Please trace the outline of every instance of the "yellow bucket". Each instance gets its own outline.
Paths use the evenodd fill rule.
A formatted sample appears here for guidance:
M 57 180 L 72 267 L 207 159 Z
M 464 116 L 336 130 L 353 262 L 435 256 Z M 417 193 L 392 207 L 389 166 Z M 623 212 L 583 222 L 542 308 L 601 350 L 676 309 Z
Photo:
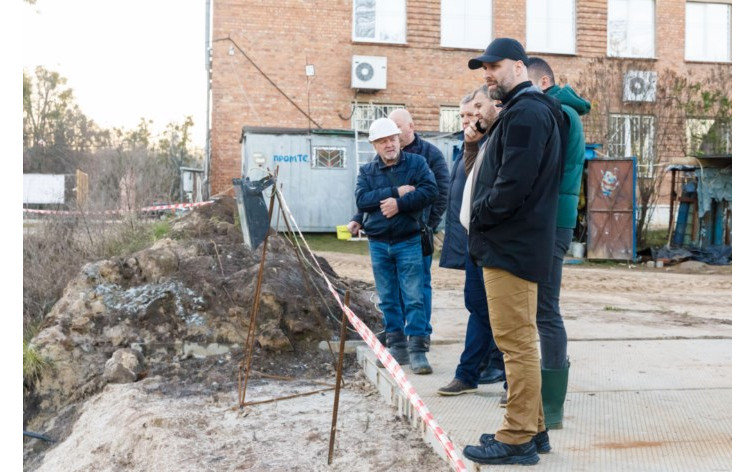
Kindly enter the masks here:
M 351 232 L 348 230 L 348 226 L 346 225 L 341 225 L 336 227 L 337 233 L 337 239 L 342 240 L 350 240 L 352 236 Z

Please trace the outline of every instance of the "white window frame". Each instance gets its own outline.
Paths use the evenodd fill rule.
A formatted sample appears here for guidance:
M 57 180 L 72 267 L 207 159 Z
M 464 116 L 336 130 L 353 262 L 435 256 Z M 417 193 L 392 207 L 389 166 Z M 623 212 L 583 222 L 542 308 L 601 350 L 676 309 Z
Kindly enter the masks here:
M 655 117 L 651 115 L 609 113 L 609 136 L 607 140 L 607 152 L 611 158 L 624 158 L 633 156 L 637 157 L 638 177 L 652 178 L 655 172 Z M 648 131 L 641 135 L 637 134 L 643 133 L 642 126 L 649 126 Z M 616 128 L 621 120 L 622 134 Z
M 316 145 L 312 145 L 312 169 L 335 170 L 333 169 L 340 170 L 347 169 L 347 156 L 345 147 Z M 319 165 L 318 151 L 337 151 L 341 154 L 341 158 L 342 166 L 323 166 Z
M 526 15 L 526 39 L 527 51 L 546 53 L 565 54 L 576 54 L 576 0 L 527 0 Z M 564 16 L 556 9 L 567 4 L 571 4 L 569 21 L 564 21 Z M 564 36 L 565 23 L 569 24 L 568 36 Z
M 720 2 L 697 2 L 687 1 L 686 5 L 685 28 L 685 61 L 708 62 L 732 62 L 732 5 Z M 713 43 L 712 38 L 715 33 L 716 27 L 709 20 L 714 17 L 711 11 L 711 9 L 726 8 L 727 12 L 726 39 L 727 46 L 726 57 L 715 56 L 714 52 L 708 51 L 708 46 Z M 705 20 L 703 25 L 695 25 L 700 26 L 702 30 L 694 30 L 694 25 L 692 19 L 692 9 L 703 9 L 702 16 Z M 704 50 L 700 52 L 694 50 L 692 38 L 702 38 L 700 45 Z
M 439 132 L 453 133 L 461 131 L 461 120 L 459 106 L 449 106 L 441 105 L 439 111 Z
M 353 0 L 352 40 L 356 42 L 387 43 L 392 44 L 406 44 L 407 28 L 407 17 L 406 0 L 371 0 Z M 392 16 L 401 17 L 402 24 L 401 31 L 396 31 L 393 35 L 382 34 L 380 30 L 388 25 L 392 25 L 396 18 L 391 18 Z M 366 34 L 359 34 L 361 29 L 369 31 L 370 13 L 370 3 L 372 3 L 372 23 L 373 33 L 371 37 Z M 365 22 L 365 26 L 359 26 L 357 22 L 361 20 Z M 396 7 L 397 13 L 392 12 L 392 7 Z
M 442 47 L 466 49 L 485 49 L 491 41 L 493 29 L 493 0 L 441 0 L 440 37 L 440 43 Z M 455 11 L 449 12 L 449 8 L 462 8 L 464 12 L 460 15 Z M 483 17 L 483 21 L 476 21 L 478 16 Z M 458 22 L 462 21 L 461 28 Z
M 607 8 L 607 56 L 612 57 L 637 58 L 655 58 L 656 44 L 656 0 L 608 0 Z M 652 6 L 651 25 L 651 52 L 634 52 L 633 50 L 635 41 L 639 39 L 638 31 L 642 31 L 641 27 L 646 21 L 631 24 L 629 17 L 630 12 L 638 9 L 633 4 L 645 3 L 650 2 Z M 623 44 L 621 48 L 612 44 L 615 39 L 621 36 Z M 623 31 L 613 29 L 613 22 L 615 23 L 614 28 L 619 28 L 624 21 Z
M 686 118 L 687 155 L 692 156 L 706 156 L 701 151 L 701 147 L 704 142 L 704 138 L 716 123 L 715 118 L 706 117 L 701 118 Z M 723 152 L 715 154 L 732 154 L 732 127 L 731 124 L 722 128 L 724 142 L 717 143 L 724 146 Z
M 386 117 L 393 111 L 402 108 L 406 107 L 402 104 L 391 104 L 369 103 L 355 103 L 351 119 L 351 128 L 360 131 L 367 132 L 371 123 L 379 118 Z

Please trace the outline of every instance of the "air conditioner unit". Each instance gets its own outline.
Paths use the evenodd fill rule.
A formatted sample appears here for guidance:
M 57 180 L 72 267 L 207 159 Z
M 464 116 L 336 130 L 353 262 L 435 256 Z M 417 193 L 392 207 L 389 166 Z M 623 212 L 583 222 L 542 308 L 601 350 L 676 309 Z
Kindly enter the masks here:
M 627 102 L 654 102 L 656 89 L 657 77 L 657 72 L 653 71 L 636 71 L 629 71 L 625 74 L 624 81 L 624 87 L 623 100 Z
M 352 61 L 352 74 L 351 87 L 356 89 L 367 90 L 381 90 L 386 89 L 387 65 L 387 58 L 378 56 L 353 56 Z

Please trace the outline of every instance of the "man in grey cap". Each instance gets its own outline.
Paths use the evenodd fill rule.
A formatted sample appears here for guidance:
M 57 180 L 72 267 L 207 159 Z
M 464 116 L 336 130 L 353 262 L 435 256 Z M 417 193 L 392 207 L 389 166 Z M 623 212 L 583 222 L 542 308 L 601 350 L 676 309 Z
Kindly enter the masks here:
M 501 427 L 493 434 L 482 434 L 479 445 L 465 447 L 463 453 L 468 459 L 485 464 L 535 464 L 539 461 L 538 452 L 545 453 L 551 449 L 544 421 L 541 397 L 541 373 L 537 341 L 536 312 L 538 283 L 548 280 L 553 252 L 562 149 L 562 117 L 558 102 L 544 94 L 528 80 L 527 70 L 528 58 L 521 44 L 512 38 L 497 38 L 487 48 L 482 56 L 469 60 L 469 69 L 482 69 L 492 99 L 501 100 L 502 110 L 490 129 L 486 149 L 477 156 L 465 190 L 469 207 L 461 209 L 461 223 L 469 225 L 468 250 L 473 263 L 482 267 L 492 332 L 497 346 L 504 354 L 508 393 L 507 406 Z
M 364 214 L 363 226 L 368 239 L 376 290 L 380 299 L 379 307 L 383 314 L 386 337 L 390 353 L 400 365 L 409 364 L 415 374 L 431 374 L 432 369 L 425 355 L 430 346 L 429 323 L 425 315 L 422 287 L 423 283 L 423 259 L 418 218 L 423 209 L 436 199 L 438 192 L 435 179 L 423 156 L 401 151 L 399 137 L 400 131 L 395 122 L 387 118 L 379 118 L 372 123 L 369 130 L 369 139 L 377 153 L 374 159 L 360 167 L 355 194 L 357 209 Z

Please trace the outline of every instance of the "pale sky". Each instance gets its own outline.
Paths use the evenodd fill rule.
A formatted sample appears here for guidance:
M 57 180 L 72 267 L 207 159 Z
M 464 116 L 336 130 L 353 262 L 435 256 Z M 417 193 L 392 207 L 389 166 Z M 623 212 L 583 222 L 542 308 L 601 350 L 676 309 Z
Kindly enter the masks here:
M 102 127 L 136 127 L 141 117 L 153 120 L 153 133 L 159 133 L 170 121 L 183 122 L 184 116 L 191 115 L 194 120 L 192 141 L 195 146 L 204 147 L 206 120 L 205 25 L 205 0 L 38 0 L 35 6 L 24 4 L 22 8 L 22 66 L 30 74 L 38 64 L 58 72 L 66 78 L 83 113 Z

